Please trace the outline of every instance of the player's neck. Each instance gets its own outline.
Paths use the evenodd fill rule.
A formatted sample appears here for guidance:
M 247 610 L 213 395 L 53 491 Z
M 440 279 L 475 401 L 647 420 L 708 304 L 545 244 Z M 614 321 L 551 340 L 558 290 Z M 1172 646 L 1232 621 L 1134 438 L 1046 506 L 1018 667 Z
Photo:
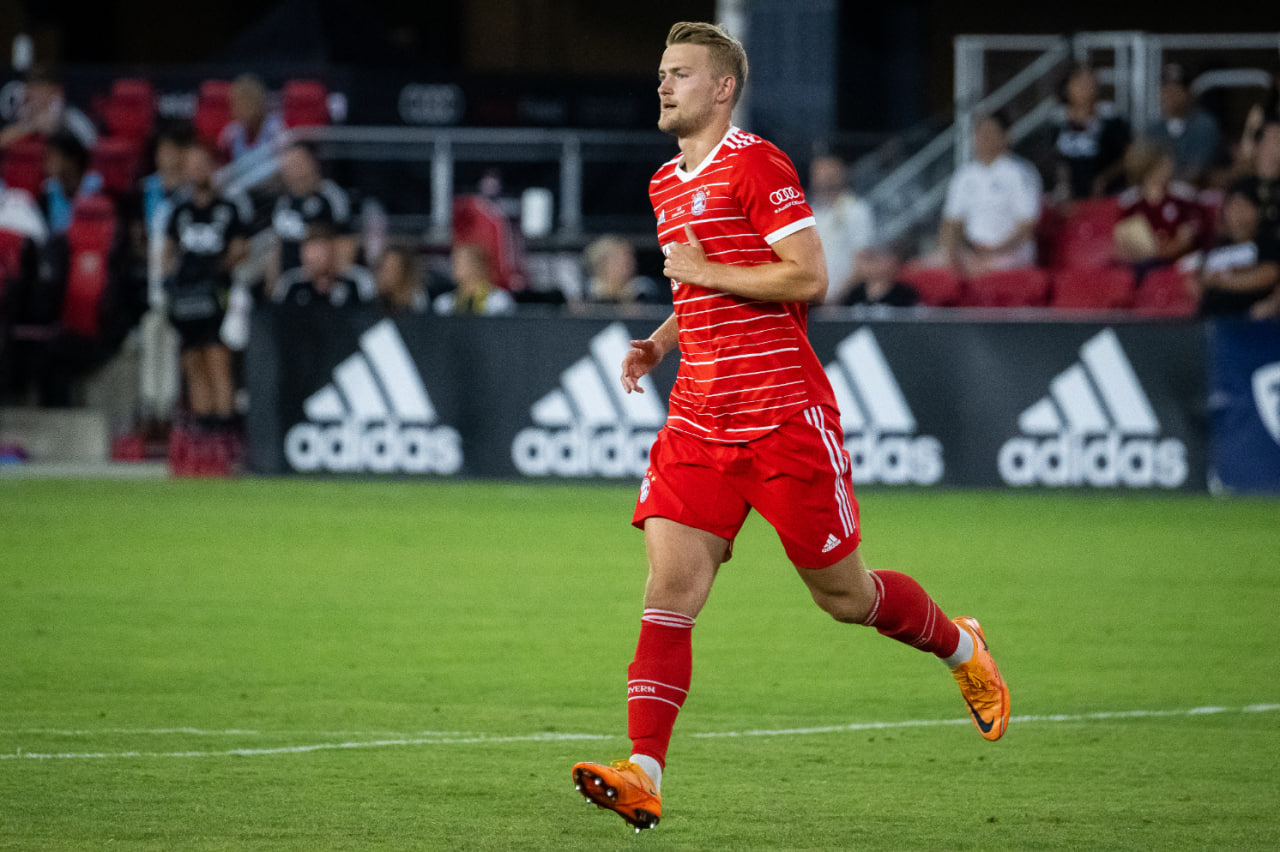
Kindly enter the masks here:
M 695 134 L 679 138 L 678 144 L 683 156 L 679 165 L 682 170 L 689 172 L 696 170 L 711 153 L 728 132 L 731 126 L 731 118 L 727 117 L 710 123 Z

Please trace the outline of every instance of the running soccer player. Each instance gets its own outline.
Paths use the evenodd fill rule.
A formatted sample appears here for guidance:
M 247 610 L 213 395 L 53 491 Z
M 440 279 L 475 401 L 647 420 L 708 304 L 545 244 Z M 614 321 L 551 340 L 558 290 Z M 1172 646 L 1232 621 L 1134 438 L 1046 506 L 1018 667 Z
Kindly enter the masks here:
M 899 572 L 866 569 L 859 555 L 858 511 L 834 395 L 806 334 L 807 304 L 821 301 L 828 287 L 823 250 L 792 162 L 771 143 L 731 126 L 731 114 L 747 76 L 747 58 L 741 44 L 717 25 L 684 22 L 671 27 L 659 69 L 660 129 L 677 137 L 680 154 L 658 169 L 649 187 L 675 311 L 647 340 L 633 341 L 622 365 L 621 383 L 628 392 L 670 352 L 679 349 L 681 362 L 666 424 L 652 447 L 650 468 L 641 483 L 633 524 L 644 531 L 649 568 L 637 650 L 628 671 L 628 733 L 632 741 L 631 758 L 610 764 L 579 763 L 571 770 L 575 786 L 590 802 L 614 811 L 638 830 L 655 826 L 661 817 L 660 785 L 673 726 L 691 684 L 691 629 L 751 507 L 776 529 L 787 553 L 818 606 L 841 622 L 861 624 L 939 657 L 951 669 L 975 723 L 988 741 L 1001 737 L 1009 719 L 1009 694 L 975 618 L 948 618 L 916 581 Z

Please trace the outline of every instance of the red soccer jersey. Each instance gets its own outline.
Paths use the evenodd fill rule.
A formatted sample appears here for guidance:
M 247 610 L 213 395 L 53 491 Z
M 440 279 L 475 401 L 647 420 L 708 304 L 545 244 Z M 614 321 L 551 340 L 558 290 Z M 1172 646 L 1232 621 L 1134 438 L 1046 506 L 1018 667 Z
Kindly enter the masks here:
M 716 442 L 744 442 L 766 435 L 806 406 L 825 405 L 836 411 L 834 396 L 822 367 L 806 337 L 808 303 L 751 300 L 698 286 L 672 281 L 673 301 L 679 329 L 680 367 L 670 398 L 668 427 Z M 680 156 L 664 164 L 651 180 L 649 192 L 657 220 L 659 245 L 686 241 L 685 225 L 689 223 L 711 262 L 754 266 L 779 260 L 770 245 L 815 223 L 804 197 L 794 165 L 775 145 L 734 127 L 696 169 L 689 173 L 678 167 Z

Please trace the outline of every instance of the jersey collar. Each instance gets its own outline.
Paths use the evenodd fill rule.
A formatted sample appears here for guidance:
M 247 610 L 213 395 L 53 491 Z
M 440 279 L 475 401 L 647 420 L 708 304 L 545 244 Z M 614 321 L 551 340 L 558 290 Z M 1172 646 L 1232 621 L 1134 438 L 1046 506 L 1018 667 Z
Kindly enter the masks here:
M 674 172 L 676 177 L 682 182 L 687 182 L 698 177 L 703 170 L 717 158 L 719 151 L 729 136 L 738 131 L 736 126 L 731 125 L 727 132 L 696 168 L 691 171 L 684 170 L 679 164 L 682 157 L 678 158 Z

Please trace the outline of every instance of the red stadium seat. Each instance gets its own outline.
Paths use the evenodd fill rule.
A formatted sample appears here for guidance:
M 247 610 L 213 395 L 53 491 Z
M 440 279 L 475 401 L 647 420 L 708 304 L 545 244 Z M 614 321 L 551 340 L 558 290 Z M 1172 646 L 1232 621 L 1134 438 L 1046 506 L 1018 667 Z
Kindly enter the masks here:
M 106 127 L 111 135 L 126 138 L 140 144 L 148 138 L 153 129 L 156 107 L 156 101 L 154 91 L 149 81 L 137 78 L 116 79 L 104 107 Z
M 1032 267 L 1028 268 L 988 272 L 970 279 L 964 304 L 977 307 L 1019 307 L 1042 306 L 1048 304 L 1049 288 L 1049 272 Z
M 44 138 L 34 134 L 14 141 L 3 153 L 3 160 L 0 166 L 0 178 L 6 186 L 22 189 L 37 195 L 44 177 L 44 156 L 46 143 Z
M 1141 315 L 1151 317 L 1192 317 L 1198 312 L 1198 299 L 1188 291 L 1186 284 L 1187 274 L 1173 266 L 1169 266 L 1156 269 L 1148 273 L 1139 286 L 1135 295 L 1134 306 L 1135 312 Z
M 959 304 L 963 298 L 964 284 L 960 276 L 953 270 L 949 268 L 908 263 L 903 265 L 899 272 L 898 277 L 902 282 L 911 285 L 920 295 L 921 304 L 928 306 L 953 306 Z
M 141 151 L 137 142 L 131 138 L 115 136 L 101 137 L 92 152 L 90 168 L 102 175 L 104 191 L 118 196 L 128 192 L 134 187 L 141 159 Z
M 313 80 L 291 80 L 285 83 L 282 93 L 282 117 L 286 127 L 326 125 L 330 123 L 327 88 L 323 83 Z
M 1111 267 L 1103 269 L 1065 269 L 1054 272 L 1051 302 L 1052 307 L 1068 309 L 1091 309 L 1104 310 L 1125 309 L 1132 306 L 1134 298 L 1134 273 L 1127 267 Z
M 230 82 L 225 80 L 205 80 L 200 85 L 197 98 L 197 105 L 193 123 L 197 135 L 208 144 L 216 144 L 223 129 L 233 120 L 230 103 Z
M 1115 199 L 1096 199 L 1077 202 L 1074 209 L 1061 224 L 1056 238 L 1051 262 L 1054 269 L 1091 269 L 1102 268 L 1113 264 L 1115 260 L 1113 231 L 1119 219 L 1119 207 Z
M 116 223 L 114 206 L 108 198 L 98 195 L 79 199 L 73 208 L 72 220 L 67 232 L 69 254 L 68 275 L 61 316 L 61 325 L 65 330 L 90 338 L 99 336 L 101 306 L 108 282 L 110 252 L 115 237 Z

